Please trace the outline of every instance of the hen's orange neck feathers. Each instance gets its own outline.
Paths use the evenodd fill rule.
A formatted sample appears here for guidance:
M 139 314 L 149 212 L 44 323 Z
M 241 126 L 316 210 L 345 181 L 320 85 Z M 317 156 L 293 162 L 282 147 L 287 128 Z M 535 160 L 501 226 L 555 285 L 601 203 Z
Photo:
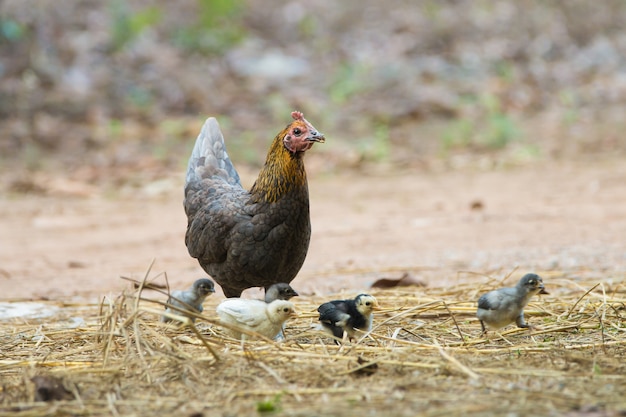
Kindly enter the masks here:
M 286 149 L 283 140 L 292 128 L 293 122 L 276 136 L 272 143 L 268 152 L 265 164 L 251 190 L 251 194 L 267 202 L 276 202 L 283 196 L 293 192 L 298 189 L 307 188 L 307 179 L 303 161 L 304 152 L 292 152 Z
M 250 192 L 255 199 L 273 203 L 288 195 L 296 197 L 304 196 L 308 202 L 308 192 L 306 174 L 303 161 L 303 154 L 312 147 L 315 142 L 325 142 L 324 135 L 319 132 L 306 120 L 301 112 L 295 110 L 291 115 L 294 121 L 276 136 L 269 149 L 265 164 Z

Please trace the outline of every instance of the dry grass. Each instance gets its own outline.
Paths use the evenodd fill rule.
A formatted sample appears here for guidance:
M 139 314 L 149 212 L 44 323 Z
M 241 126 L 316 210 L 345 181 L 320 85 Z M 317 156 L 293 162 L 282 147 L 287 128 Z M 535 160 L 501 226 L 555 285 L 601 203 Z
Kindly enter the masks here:
M 302 296 L 295 300 L 300 316 L 286 327 L 287 341 L 280 343 L 264 340 L 242 343 L 227 337 L 215 320 L 214 309 L 220 300 L 212 297 L 205 304 L 205 315 L 178 328 L 157 321 L 162 308 L 154 293 L 140 288 L 113 300 L 105 299 L 101 305 L 63 305 L 62 313 L 53 320 L 28 321 L 21 319 L 0 326 L 0 415 L 37 417 L 51 415 L 255 415 L 272 411 L 284 415 L 505 415 L 621 415 L 626 412 L 625 313 L 624 287 L 611 288 L 607 282 L 581 282 L 559 273 L 543 274 L 551 295 L 533 301 L 526 310 L 527 320 L 536 327 L 531 331 L 508 327 L 501 333 L 482 337 L 474 314 L 477 295 L 500 284 L 492 281 L 487 287 L 464 283 L 453 288 L 408 288 L 372 291 L 384 309 L 376 315 L 374 329 L 355 343 L 338 347 L 329 337 L 314 328 L 317 321 L 316 306 L 332 297 Z M 70 399 L 50 402 L 35 402 L 33 376 L 50 375 L 61 378 Z M 79 316 L 86 320 L 76 328 L 69 318 Z

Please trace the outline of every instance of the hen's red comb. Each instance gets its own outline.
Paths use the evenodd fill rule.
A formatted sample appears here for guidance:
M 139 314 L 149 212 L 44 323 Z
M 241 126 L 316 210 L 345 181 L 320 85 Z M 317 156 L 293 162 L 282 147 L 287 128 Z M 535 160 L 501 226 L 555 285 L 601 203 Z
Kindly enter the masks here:
M 303 113 L 299 111 L 293 111 L 291 114 L 292 118 L 295 120 L 304 120 Z

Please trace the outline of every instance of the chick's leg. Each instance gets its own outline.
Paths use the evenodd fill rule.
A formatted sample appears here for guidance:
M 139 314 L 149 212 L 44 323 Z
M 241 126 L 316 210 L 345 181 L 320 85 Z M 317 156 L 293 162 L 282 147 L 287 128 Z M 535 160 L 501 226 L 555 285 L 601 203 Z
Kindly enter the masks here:
M 481 325 L 482 330 L 481 335 L 485 335 L 487 332 L 487 330 L 485 326 L 483 321 L 481 320 L 479 320 Z
M 519 316 L 516 319 L 516 323 L 519 328 L 529 328 L 530 326 L 525 322 L 524 318 L 524 314 L 522 311 Z

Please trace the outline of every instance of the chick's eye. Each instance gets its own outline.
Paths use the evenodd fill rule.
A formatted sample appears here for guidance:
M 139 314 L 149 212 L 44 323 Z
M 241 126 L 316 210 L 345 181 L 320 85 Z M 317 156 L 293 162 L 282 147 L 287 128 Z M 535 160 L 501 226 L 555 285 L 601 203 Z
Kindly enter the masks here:
M 365 304 L 366 306 L 370 306 L 371 304 L 371 302 L 366 302 Z
M 289 312 L 289 309 L 288 308 L 284 308 L 283 310 L 285 313 Z
M 301 129 L 299 128 L 294 128 L 293 133 L 298 136 L 302 133 Z

